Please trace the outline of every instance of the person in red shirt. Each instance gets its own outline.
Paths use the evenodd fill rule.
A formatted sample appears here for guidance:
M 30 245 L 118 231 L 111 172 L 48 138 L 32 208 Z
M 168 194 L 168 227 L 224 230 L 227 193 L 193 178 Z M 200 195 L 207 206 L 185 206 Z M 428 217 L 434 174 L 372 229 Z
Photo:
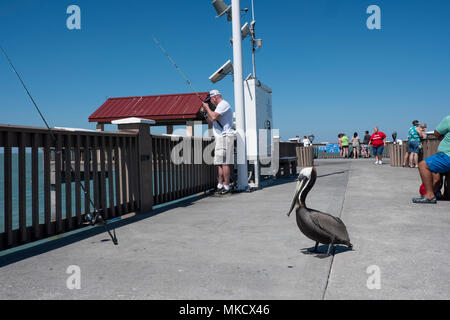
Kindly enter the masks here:
M 372 144 L 372 152 L 376 159 L 375 164 L 382 164 L 382 156 L 386 142 L 386 135 L 382 132 L 378 130 L 380 129 L 376 126 L 374 129 L 374 132 L 370 138 L 368 145 L 369 149 Z

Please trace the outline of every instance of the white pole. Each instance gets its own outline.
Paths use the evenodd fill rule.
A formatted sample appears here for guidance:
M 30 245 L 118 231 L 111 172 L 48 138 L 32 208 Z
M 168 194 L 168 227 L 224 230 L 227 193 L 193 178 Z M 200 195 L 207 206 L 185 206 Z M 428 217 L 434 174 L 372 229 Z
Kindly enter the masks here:
M 240 0 L 232 0 L 232 19 L 233 41 L 234 78 L 234 90 L 235 100 L 236 122 L 237 148 L 237 159 L 238 177 L 237 186 L 238 190 L 244 190 L 248 188 L 248 177 L 246 149 L 245 124 L 244 96 L 243 77 L 242 49 L 240 9 Z

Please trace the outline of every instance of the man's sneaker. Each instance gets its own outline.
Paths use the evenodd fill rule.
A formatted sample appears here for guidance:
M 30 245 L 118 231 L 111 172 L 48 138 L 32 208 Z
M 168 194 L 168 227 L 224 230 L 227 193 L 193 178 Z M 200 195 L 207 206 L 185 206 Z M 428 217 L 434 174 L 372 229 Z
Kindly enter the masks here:
M 215 194 L 221 194 L 224 189 L 223 187 L 221 188 L 216 188 Z
M 378 162 L 379 165 L 382 165 L 382 161 L 380 159 Z
M 227 194 L 231 192 L 231 188 L 225 189 L 227 188 L 223 188 L 221 192 L 219 193 L 222 195 L 223 195 Z
M 375 165 L 379 164 L 378 161 L 375 161 L 374 163 Z

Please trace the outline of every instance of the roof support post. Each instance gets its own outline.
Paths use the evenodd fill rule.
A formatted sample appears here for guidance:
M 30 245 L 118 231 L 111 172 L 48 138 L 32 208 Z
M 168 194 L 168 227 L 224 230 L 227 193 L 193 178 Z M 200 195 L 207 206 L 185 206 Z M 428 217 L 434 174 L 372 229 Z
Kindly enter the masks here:
M 194 136 L 194 121 L 187 121 L 186 124 L 186 135 L 189 136 Z

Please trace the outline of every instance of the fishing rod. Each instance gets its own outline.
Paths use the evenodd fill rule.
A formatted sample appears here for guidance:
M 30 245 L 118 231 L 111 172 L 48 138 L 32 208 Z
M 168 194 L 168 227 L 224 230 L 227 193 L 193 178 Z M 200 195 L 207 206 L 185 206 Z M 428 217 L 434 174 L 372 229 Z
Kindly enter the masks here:
M 208 96 L 204 101 L 199 94 L 190 81 L 175 62 L 164 48 L 157 39 L 153 36 L 153 40 L 155 43 L 161 50 L 165 56 L 166 56 L 176 69 L 183 78 L 187 84 L 192 90 L 196 95 L 202 103 L 209 103 L 210 96 Z M 217 120 L 216 121 L 223 130 L 223 127 L 221 123 Z M 203 116 L 206 120 L 206 114 L 202 113 Z
M 111 238 L 112 242 L 116 245 L 118 245 L 118 240 L 116 236 L 115 229 L 113 229 L 113 235 L 108 227 L 108 223 L 104 219 L 100 212 L 95 205 L 90 197 L 81 181 L 78 181 L 84 193 L 85 197 L 88 197 L 90 203 L 94 209 L 94 214 L 88 213 L 83 216 L 84 221 L 91 225 L 95 225 L 98 221 L 103 225 Z M 8 62 L 17 76 L 32 102 L 46 126 L 50 133 L 53 140 L 55 147 L 57 144 L 57 140 L 55 135 L 53 131 L 48 124 L 48 123 L 36 103 L 22 79 L 9 57 L 6 52 L 1 45 L 0 48 Z M 70 162 L 71 176 L 74 171 Z M 56 153 L 61 153 L 61 151 L 55 150 Z

